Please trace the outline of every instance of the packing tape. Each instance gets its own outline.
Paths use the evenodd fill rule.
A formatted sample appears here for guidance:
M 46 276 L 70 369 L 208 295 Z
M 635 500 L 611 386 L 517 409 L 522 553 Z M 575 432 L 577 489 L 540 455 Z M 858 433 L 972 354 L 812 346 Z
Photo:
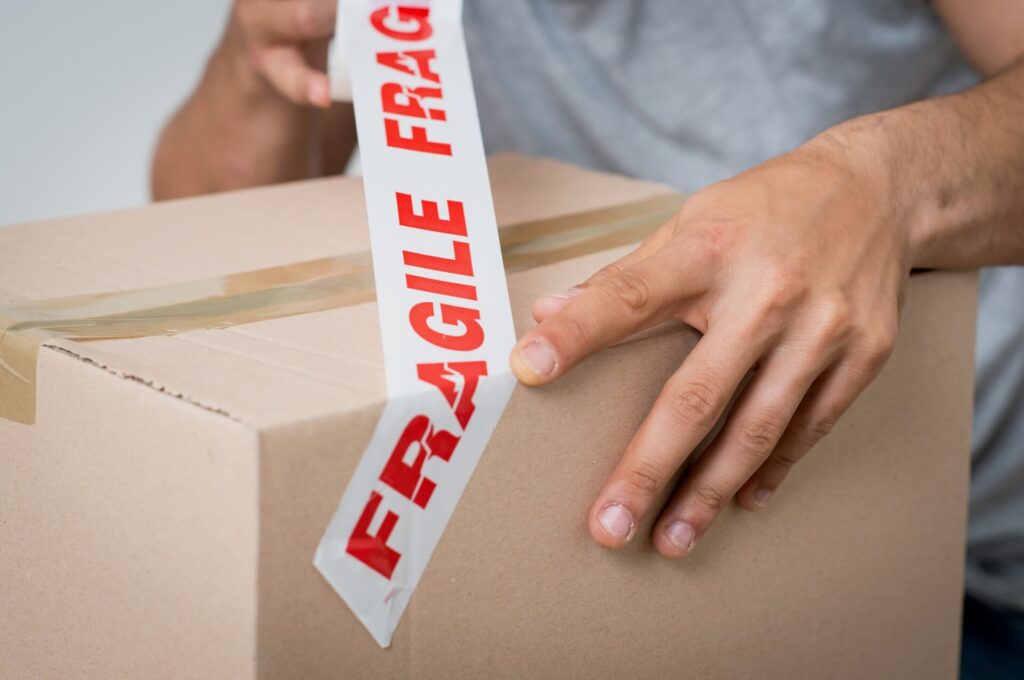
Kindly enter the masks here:
M 41 345 L 61 339 L 83 342 L 171 335 L 193 330 L 215 329 L 375 301 L 376 297 L 370 252 L 362 252 L 163 286 L 27 302 L 0 307 L 0 418 L 30 425 L 35 421 L 37 353 Z M 672 216 L 684 202 L 680 194 L 667 193 L 642 201 L 502 227 L 500 235 L 506 272 L 513 273 L 639 242 Z
M 332 100 L 339 102 L 352 102 L 352 86 L 347 64 L 347 49 L 344 43 L 344 34 L 336 34 L 329 46 L 328 57 L 328 73 L 330 81 L 330 91 Z
M 413 592 L 499 420 L 515 384 L 506 361 L 516 339 L 461 20 L 462 0 L 339 0 L 337 33 L 347 55 L 347 75 L 354 101 L 371 241 L 372 268 L 365 257 L 336 258 L 173 287 L 8 308 L 0 348 L 12 347 L 12 359 L 3 361 L 4 389 L 10 381 L 23 399 L 34 384 L 34 352 L 45 334 L 69 333 L 100 317 L 105 323 L 84 332 L 95 337 L 126 337 L 164 327 L 170 332 L 253 321 L 283 310 L 312 311 L 320 305 L 367 301 L 371 274 L 376 288 L 388 397 L 383 413 L 315 553 L 315 566 L 382 647 L 387 647 Z M 523 232 L 519 245 L 535 265 L 545 261 L 544 233 Z M 27 418 L 24 401 L 10 413 Z M 150 295 L 158 302 L 147 307 L 140 303 Z
M 336 32 L 344 46 L 358 134 L 375 277 L 388 398 L 375 429 L 315 553 L 314 565 L 382 647 L 387 647 L 407 605 L 511 396 L 515 381 L 506 364 L 515 334 L 462 25 L 462 0 L 339 0 Z

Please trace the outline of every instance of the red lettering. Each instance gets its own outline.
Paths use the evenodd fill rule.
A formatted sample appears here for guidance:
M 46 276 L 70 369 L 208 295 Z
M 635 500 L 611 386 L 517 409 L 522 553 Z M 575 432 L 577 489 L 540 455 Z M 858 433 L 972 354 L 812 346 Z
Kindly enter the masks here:
M 445 281 L 413 275 L 406 275 L 406 284 L 408 288 L 431 293 L 475 301 L 477 298 L 475 286 Z
M 408 266 L 417 267 L 464 276 L 473 276 L 473 268 L 469 242 L 452 241 L 453 258 L 446 258 L 407 251 L 403 251 L 404 263 Z
M 447 200 L 449 219 L 445 220 L 440 217 L 437 202 L 422 200 L 423 214 L 417 214 L 414 209 L 412 196 L 408 194 L 397 192 L 396 197 L 398 220 L 400 225 L 458 236 L 467 237 L 467 231 L 463 203 L 458 201 Z
M 473 399 L 480 378 L 487 375 L 487 364 L 483 361 L 466 362 L 436 363 L 418 365 L 417 370 L 420 380 L 433 385 L 439 389 L 453 410 L 455 415 L 464 430 L 467 426 L 475 410 Z M 456 383 L 449 378 L 453 375 L 452 371 L 456 372 L 463 377 L 463 386 L 461 392 L 457 392 Z
M 452 148 L 450 144 L 433 141 L 428 138 L 426 128 L 419 126 L 411 126 L 411 135 L 407 137 L 403 135 L 398 119 L 386 118 L 384 120 L 387 145 L 389 147 L 447 156 L 452 156 Z
M 435 83 L 440 83 L 440 77 L 433 69 L 431 63 L 436 57 L 435 49 L 427 50 L 379 53 L 376 60 L 380 65 Z M 415 69 L 411 66 L 410 62 L 415 63 Z
M 453 305 L 424 302 L 415 305 L 411 308 L 409 317 L 412 327 L 422 339 L 436 346 L 453 351 L 473 351 L 481 346 L 485 337 L 483 329 L 479 322 L 479 311 L 472 309 Z M 465 331 L 458 335 L 450 335 L 436 331 L 428 325 L 428 320 L 435 316 L 438 307 L 442 321 L 445 325 L 462 327 Z
M 381 480 L 424 509 L 437 485 L 423 475 L 422 469 L 428 457 L 436 457 L 448 462 L 460 438 L 445 430 L 435 430 L 429 418 L 424 415 L 416 415 L 407 425 L 395 446 L 389 459 L 380 476 Z M 406 457 L 412 447 L 417 447 L 417 452 L 412 463 L 406 463 Z
M 446 113 L 440 109 L 427 109 L 422 105 L 421 100 L 430 98 L 435 99 L 442 99 L 442 89 L 433 87 L 425 87 L 411 88 L 395 83 L 384 83 L 381 89 L 382 108 L 385 113 L 390 114 L 436 120 L 446 121 Z
M 392 6 L 388 5 L 375 10 L 370 16 L 371 24 L 382 34 L 393 39 L 407 41 L 418 41 L 428 39 L 432 34 L 432 27 L 429 21 L 429 9 L 418 7 Z
M 387 546 L 387 541 L 398 519 L 395 513 L 388 510 L 377 534 L 372 536 L 368 532 L 369 526 L 383 497 L 377 492 L 373 491 L 351 534 L 345 551 L 386 578 L 390 578 L 401 556 L 398 552 Z

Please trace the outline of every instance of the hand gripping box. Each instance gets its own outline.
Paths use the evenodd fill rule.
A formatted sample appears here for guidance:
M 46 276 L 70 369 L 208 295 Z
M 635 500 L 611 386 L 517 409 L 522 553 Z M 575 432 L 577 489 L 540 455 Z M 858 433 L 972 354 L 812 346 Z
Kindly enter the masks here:
M 884 372 L 760 514 L 728 508 L 690 560 L 667 562 L 640 540 L 619 553 L 600 549 L 586 535 L 587 508 L 665 380 L 698 339 L 694 331 L 671 327 L 627 341 L 592 358 L 559 383 L 542 389 L 517 388 L 428 566 L 388 650 L 379 647 L 312 565 L 313 554 L 387 399 L 377 316 L 373 301 L 213 330 L 192 330 L 171 336 L 79 342 L 50 337 L 39 352 L 35 425 L 0 420 L 0 677 L 7 678 L 867 678 L 954 678 L 957 664 L 967 488 L 975 280 L 970 274 L 929 273 L 912 278 L 898 347 Z M 340 177 L 0 230 L 0 305 L 188 281 L 366 251 L 369 243 L 360 181 Z M 498 156 L 490 164 L 498 218 L 502 227 L 647 201 L 666 195 L 664 187 L 517 156 Z M 533 262 L 508 276 L 519 331 L 530 326 L 529 307 L 536 295 L 569 287 L 623 252 L 621 248 Z

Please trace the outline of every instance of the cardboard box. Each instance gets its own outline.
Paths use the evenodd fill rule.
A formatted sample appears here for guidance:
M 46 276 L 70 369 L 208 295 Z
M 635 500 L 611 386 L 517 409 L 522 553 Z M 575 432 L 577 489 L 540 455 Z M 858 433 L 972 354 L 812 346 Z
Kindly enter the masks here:
M 591 542 L 584 524 L 589 505 L 664 381 L 698 337 L 681 328 L 625 343 L 596 356 L 558 384 L 541 389 L 518 388 L 400 624 L 392 649 L 381 650 L 313 567 L 313 552 L 377 420 L 385 394 L 375 305 L 367 304 L 241 326 L 165 337 L 81 343 L 58 341 L 40 353 L 38 419 L 34 427 L 0 421 L 0 675 L 4 678 L 662 678 L 954 678 L 957 665 L 967 486 L 975 280 L 970 274 L 931 274 L 912 280 L 898 347 L 884 372 L 761 514 L 729 507 L 690 560 L 676 564 L 657 556 L 642 538 L 622 552 L 607 552 Z M 327 179 L 0 230 L 0 304 L 195 279 L 368 249 L 361 186 L 355 179 Z M 490 165 L 498 215 L 502 225 L 638 200 L 666 191 L 663 187 L 521 157 L 500 156 Z M 529 326 L 529 305 L 538 294 L 570 286 L 617 255 L 607 252 L 511 275 L 511 292 L 520 330 Z

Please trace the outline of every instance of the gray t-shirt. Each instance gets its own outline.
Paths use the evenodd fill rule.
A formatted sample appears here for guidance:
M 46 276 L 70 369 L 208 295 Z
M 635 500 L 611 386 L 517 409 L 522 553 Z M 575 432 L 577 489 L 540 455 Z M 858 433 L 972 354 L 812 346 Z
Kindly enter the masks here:
M 978 80 L 958 54 L 934 13 L 918 0 L 466 0 L 465 20 L 484 137 L 489 151 L 513 150 L 662 182 L 690 192 L 786 151 L 842 120 L 973 85 Z M 977 349 L 978 376 L 967 589 L 990 602 L 1024 609 L 1024 268 L 1007 268 L 984 272 Z

